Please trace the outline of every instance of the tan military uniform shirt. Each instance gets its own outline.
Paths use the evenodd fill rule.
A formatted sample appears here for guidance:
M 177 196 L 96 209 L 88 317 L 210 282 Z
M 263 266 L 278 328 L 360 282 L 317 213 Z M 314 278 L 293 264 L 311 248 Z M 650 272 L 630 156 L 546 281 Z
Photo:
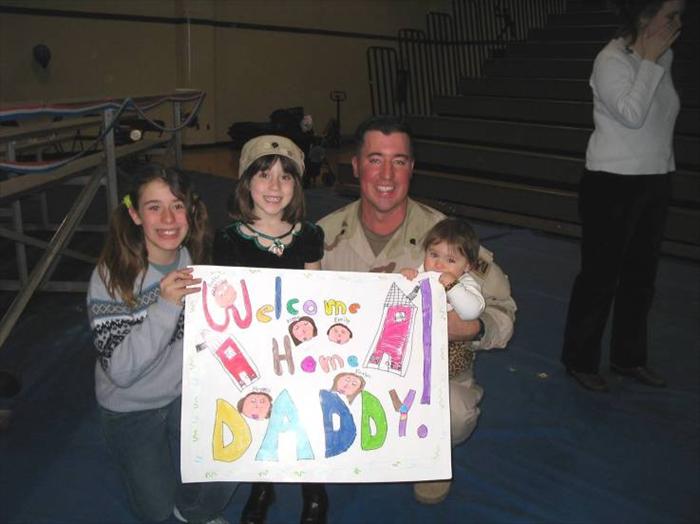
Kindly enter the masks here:
M 318 223 L 325 232 L 324 255 L 321 261 L 321 269 L 339 271 L 396 272 L 406 267 L 414 268 L 423 263 L 424 255 L 422 244 L 426 234 L 434 224 L 446 217 L 438 211 L 409 199 L 406 218 L 401 226 L 379 254 L 375 256 L 364 234 L 359 215 L 360 200 L 354 202 L 321 219 Z M 493 260 L 493 254 L 482 247 L 479 253 L 478 265 L 470 273 L 480 286 L 487 306 L 480 317 L 486 330 L 481 340 L 470 342 L 471 349 L 504 348 L 512 336 L 516 306 L 511 296 L 508 278 Z

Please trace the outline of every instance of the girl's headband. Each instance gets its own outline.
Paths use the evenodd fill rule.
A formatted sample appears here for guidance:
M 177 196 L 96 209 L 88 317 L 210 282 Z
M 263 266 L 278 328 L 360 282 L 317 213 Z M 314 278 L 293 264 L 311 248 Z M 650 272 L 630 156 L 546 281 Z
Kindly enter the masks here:
M 239 164 L 239 176 L 242 176 L 246 169 L 257 159 L 269 155 L 278 155 L 286 157 L 294 163 L 298 169 L 300 177 L 304 175 L 304 154 L 300 148 L 291 140 L 283 136 L 269 135 L 264 135 L 252 139 L 245 143 L 242 149 Z

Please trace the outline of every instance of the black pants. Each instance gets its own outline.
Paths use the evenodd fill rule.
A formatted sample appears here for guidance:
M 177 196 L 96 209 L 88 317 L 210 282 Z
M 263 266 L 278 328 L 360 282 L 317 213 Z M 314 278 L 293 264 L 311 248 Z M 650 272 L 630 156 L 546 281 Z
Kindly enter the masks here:
M 612 304 L 614 300 L 610 362 L 623 368 L 647 365 L 647 319 L 654 292 L 654 286 L 671 188 L 671 175 L 620 175 L 603 172 L 586 171 L 582 177 L 579 195 L 579 211 L 582 224 L 581 257 L 581 269 L 574 283 L 569 305 L 562 356 L 563 363 L 575 371 L 597 373 L 601 358 L 601 341 Z

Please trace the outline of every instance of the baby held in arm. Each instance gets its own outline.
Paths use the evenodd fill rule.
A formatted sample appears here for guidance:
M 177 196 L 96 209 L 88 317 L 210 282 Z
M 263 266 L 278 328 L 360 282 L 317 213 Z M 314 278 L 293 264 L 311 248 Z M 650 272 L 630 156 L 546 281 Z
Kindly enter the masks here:
M 462 320 L 473 320 L 479 318 L 485 307 L 485 302 L 478 283 L 469 273 L 478 258 L 479 246 L 478 238 L 472 228 L 466 222 L 452 218 L 447 218 L 436 224 L 427 234 L 423 246 L 425 251 L 423 264 L 418 268 L 404 268 L 400 272 L 404 277 L 413 280 L 420 273 L 426 271 L 435 271 L 440 273 L 439 280 L 446 292 L 448 305 L 448 310 L 453 309 Z

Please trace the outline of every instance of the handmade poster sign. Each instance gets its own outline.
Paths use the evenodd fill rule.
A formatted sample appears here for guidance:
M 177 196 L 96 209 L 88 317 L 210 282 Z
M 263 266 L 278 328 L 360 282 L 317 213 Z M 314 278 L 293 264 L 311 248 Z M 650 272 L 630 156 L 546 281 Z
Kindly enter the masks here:
M 203 279 L 201 292 L 187 296 L 184 344 L 182 414 L 182 473 L 184 482 L 217 481 L 366 482 L 444 479 L 451 476 L 445 293 L 434 274 L 423 274 L 411 282 L 399 275 L 319 271 L 282 270 L 195 266 L 195 275 Z

